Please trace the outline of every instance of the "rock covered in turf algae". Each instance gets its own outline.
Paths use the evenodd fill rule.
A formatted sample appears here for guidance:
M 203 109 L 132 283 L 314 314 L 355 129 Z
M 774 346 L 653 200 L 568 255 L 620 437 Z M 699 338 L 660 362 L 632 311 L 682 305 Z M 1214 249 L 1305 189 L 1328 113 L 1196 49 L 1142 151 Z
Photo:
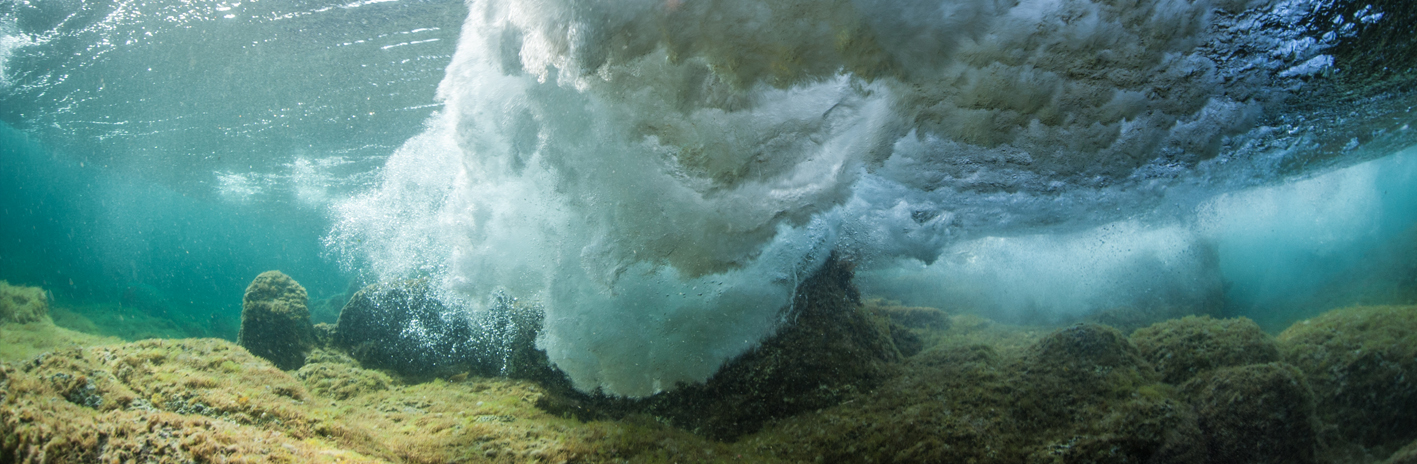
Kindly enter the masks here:
M 484 376 L 537 377 L 548 369 L 544 354 L 534 348 L 535 338 L 541 326 L 542 311 L 534 307 L 526 306 L 504 297 L 496 297 L 485 313 L 475 314 L 461 307 L 445 304 L 431 288 L 426 278 L 369 285 L 355 294 L 341 311 L 332 341 L 333 345 L 343 349 L 367 368 L 389 370 L 411 380 L 424 380 L 467 373 Z
M 267 271 L 256 277 L 246 290 L 243 300 L 242 323 L 237 342 L 254 354 L 270 361 L 282 369 L 293 370 L 302 367 L 306 356 L 316 343 L 316 336 L 306 307 L 308 300 L 306 290 L 291 278 L 278 271 Z
M 1183 392 L 1189 397 L 1199 416 L 1201 427 L 1208 439 L 1207 447 L 1211 463 L 1246 463 L 1303 464 L 1316 462 L 1317 426 L 1313 396 L 1300 371 L 1291 365 L 1280 363 L 1268 363 L 1222 368 L 1194 378 L 1182 387 Z
M 704 384 L 685 386 L 660 398 L 652 398 L 651 411 L 681 426 L 718 439 L 731 439 L 754 431 L 770 420 L 834 405 L 852 395 L 874 389 L 892 373 L 890 364 L 902 358 L 894 345 L 888 319 L 864 309 L 852 280 L 852 264 L 832 256 L 818 272 L 801 284 L 795 297 L 795 314 L 789 315 L 791 322 L 751 351 L 728 362 Z
M 636 423 L 580 423 L 549 415 L 532 406 L 540 388 L 526 381 L 472 378 L 456 382 L 434 381 L 416 385 L 399 385 L 377 372 L 360 369 L 338 355 L 321 349 L 311 353 L 309 363 L 293 376 L 228 341 L 215 339 L 152 340 L 126 344 L 62 350 L 21 364 L 0 363 L 0 463 L 84 463 L 135 462 L 165 464 L 216 463 L 502 463 L 744 462 L 769 463 L 774 461 L 730 448 L 647 419 Z
M 871 393 L 856 396 L 838 406 L 784 419 L 746 441 L 744 445 L 789 460 L 810 462 L 1127 463 L 1205 463 L 1204 440 L 1190 407 L 1171 388 L 1156 382 L 1157 375 L 1125 337 L 1111 327 L 1080 325 L 1056 331 L 1016 354 L 981 345 L 949 346 L 927 350 L 908 360 L 899 374 Z
M 1130 338 L 1142 357 L 1149 361 L 1161 375 L 1161 381 L 1178 386 L 1198 374 L 1218 368 L 1267 363 L 1279 360 L 1279 350 L 1273 339 L 1248 318 L 1226 319 L 1214 319 L 1208 316 L 1188 316 L 1183 318 L 1165 321 L 1135 331 Z
M 1374 306 L 1345 308 L 1331 311 L 1312 319 L 1296 323 L 1277 337 L 1284 359 L 1304 372 L 1316 398 L 1319 417 L 1325 422 L 1334 425 L 1342 439 L 1389 452 L 1417 438 L 1417 306 Z
M 390 386 L 395 385 L 395 381 L 387 375 L 378 371 L 360 368 L 354 360 L 338 352 L 316 349 L 307 359 L 307 363 L 294 375 L 306 384 L 312 392 L 322 396 L 339 400 L 343 400 L 366 393 L 387 390 Z
M 589 395 L 573 390 L 564 377 L 550 384 L 553 394 L 543 398 L 539 405 L 552 413 L 597 419 L 643 413 L 667 420 L 674 425 L 719 440 L 730 440 L 755 431 L 769 421 L 834 405 L 848 397 L 870 391 L 894 373 L 892 364 L 902 358 L 894 344 L 888 319 L 863 307 L 852 279 L 852 265 L 832 256 L 820 270 L 799 286 L 789 323 L 751 351 L 729 361 L 703 384 L 684 385 L 643 399 L 612 398 L 598 393 Z
M 24 323 L 37 322 L 45 319 L 48 315 L 48 295 L 43 289 L 37 287 L 13 286 L 5 281 L 0 281 L 0 323 Z
M 212 339 L 172 340 L 151 339 L 124 345 L 65 349 L 16 365 L 0 364 L 0 425 L 0 462 L 162 462 L 372 462 L 353 453 L 333 448 L 332 441 L 361 442 L 369 439 L 308 409 L 309 395 L 297 380 L 228 341 Z

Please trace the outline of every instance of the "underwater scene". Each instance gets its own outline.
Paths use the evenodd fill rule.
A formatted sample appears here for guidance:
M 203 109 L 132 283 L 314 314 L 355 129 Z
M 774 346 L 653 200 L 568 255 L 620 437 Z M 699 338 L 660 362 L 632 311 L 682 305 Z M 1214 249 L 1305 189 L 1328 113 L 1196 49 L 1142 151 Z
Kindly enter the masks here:
M 0 0 L 0 463 L 1210 463 L 1417 464 L 1417 128 L 1417 3 L 1389 0 Z

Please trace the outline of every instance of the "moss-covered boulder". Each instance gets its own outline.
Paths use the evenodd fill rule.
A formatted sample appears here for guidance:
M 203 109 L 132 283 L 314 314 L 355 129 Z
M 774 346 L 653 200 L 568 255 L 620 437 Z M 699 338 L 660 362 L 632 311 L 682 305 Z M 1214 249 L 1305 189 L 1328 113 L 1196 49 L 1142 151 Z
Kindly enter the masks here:
M 834 405 L 854 394 L 870 390 L 881 384 L 892 372 L 890 364 L 902 358 L 894 344 L 888 320 L 864 308 L 852 280 L 852 263 L 833 257 L 816 273 L 799 286 L 790 323 L 750 352 L 730 361 L 704 384 L 684 386 L 666 395 L 651 398 L 649 411 L 657 415 L 670 418 L 676 424 L 718 439 L 731 439 L 754 431 L 770 420 Z
M 1212 463 L 1248 463 L 1303 464 L 1316 462 L 1317 429 L 1318 423 L 1315 417 L 1313 395 L 1299 370 L 1284 363 L 1267 363 L 1217 369 L 1194 378 L 1183 385 L 1182 391 L 1190 400 L 1199 416 L 1200 426 L 1207 439 L 1206 448 Z
M 1183 318 L 1165 321 L 1135 331 L 1130 338 L 1143 358 L 1149 361 L 1161 375 L 1161 381 L 1178 386 L 1196 375 L 1218 368 L 1275 362 L 1280 360 L 1278 348 L 1273 339 L 1249 318 L 1215 319 L 1208 316 L 1188 316 Z
M 857 395 L 837 406 L 784 419 L 742 442 L 743 446 L 797 462 L 1136 463 L 1205 463 L 1203 440 L 1194 415 L 1175 390 L 1154 381 L 1156 375 L 1121 333 L 1104 326 L 1080 325 L 1053 332 L 1014 356 L 984 345 L 943 345 L 908 359 L 898 375 L 874 391 Z
M 1304 372 L 1315 393 L 1319 417 L 1335 427 L 1341 438 L 1364 446 L 1393 450 L 1417 438 L 1417 376 L 1417 306 L 1373 306 L 1345 308 L 1331 311 L 1309 320 L 1298 322 L 1277 337 L 1284 359 Z
M 1077 413 L 1079 408 L 1098 403 L 1128 399 L 1142 387 L 1156 383 L 1158 376 L 1124 335 L 1110 327 L 1092 324 L 1079 324 L 1052 332 L 1027 349 L 1014 367 L 1013 383 L 1027 393 L 1016 398 L 1009 407 L 1018 421 L 1042 428 L 1066 428 L 1090 425 L 1078 422 L 1087 415 Z
M 49 301 L 47 293 L 39 287 L 13 286 L 5 281 L 0 281 L 0 324 L 7 323 L 16 323 L 20 324 L 47 320 L 49 309 Z
M 294 280 L 279 271 L 267 271 L 257 276 L 248 287 L 243 298 L 242 323 L 237 342 L 253 354 L 269 360 L 281 369 L 290 370 L 298 369 L 303 365 L 306 355 L 316 346 L 317 340 L 307 309 L 308 298 L 306 290 Z

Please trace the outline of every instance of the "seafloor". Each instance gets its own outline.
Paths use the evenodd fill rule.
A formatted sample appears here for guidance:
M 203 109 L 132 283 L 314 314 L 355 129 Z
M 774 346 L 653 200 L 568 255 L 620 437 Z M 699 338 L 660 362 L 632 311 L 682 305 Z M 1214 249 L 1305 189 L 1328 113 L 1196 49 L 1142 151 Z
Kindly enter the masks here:
M 1051 329 L 1008 325 L 965 314 L 858 296 L 848 266 L 833 264 L 805 285 L 800 315 L 778 335 L 731 363 L 707 382 L 638 401 L 577 393 L 543 366 L 521 369 L 523 379 L 478 376 L 476 370 L 415 380 L 396 368 L 369 370 L 330 337 L 316 334 L 305 358 L 288 371 L 230 341 L 210 337 L 129 341 L 57 327 L 50 314 L 61 314 L 69 327 L 96 327 L 37 288 L 0 285 L 0 463 L 21 462 L 544 462 L 548 463 L 705 462 L 876 463 L 1417 463 L 1417 306 L 1359 306 L 1332 310 L 1272 336 L 1249 320 L 1187 315 L 1125 332 L 1096 322 Z

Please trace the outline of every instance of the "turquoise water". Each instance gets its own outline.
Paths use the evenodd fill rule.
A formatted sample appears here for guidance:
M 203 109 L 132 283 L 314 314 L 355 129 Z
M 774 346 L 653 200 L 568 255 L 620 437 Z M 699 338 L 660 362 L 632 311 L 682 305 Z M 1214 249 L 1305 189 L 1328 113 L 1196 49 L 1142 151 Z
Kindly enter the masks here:
M 857 264 L 857 282 L 866 294 L 1024 324 L 1063 324 L 1123 308 L 1168 315 L 1199 313 L 1251 317 L 1272 332 L 1333 307 L 1357 303 L 1413 303 L 1417 243 L 1417 138 L 1410 30 L 1417 13 L 1404 2 L 1364 4 L 1328 0 L 1095 2 L 1086 0 L 999 2 L 625 2 L 616 4 L 409 1 L 159 2 L 0 2 L 0 280 L 40 286 L 102 327 L 105 312 L 143 313 L 145 323 L 174 322 L 159 335 L 234 337 L 243 288 L 260 272 L 277 268 L 306 286 L 313 300 L 336 298 L 365 283 L 425 276 L 470 317 L 483 317 L 503 294 L 542 305 L 548 317 L 538 345 L 582 389 L 639 396 L 681 381 L 698 381 L 778 328 L 799 284 L 835 252 Z

